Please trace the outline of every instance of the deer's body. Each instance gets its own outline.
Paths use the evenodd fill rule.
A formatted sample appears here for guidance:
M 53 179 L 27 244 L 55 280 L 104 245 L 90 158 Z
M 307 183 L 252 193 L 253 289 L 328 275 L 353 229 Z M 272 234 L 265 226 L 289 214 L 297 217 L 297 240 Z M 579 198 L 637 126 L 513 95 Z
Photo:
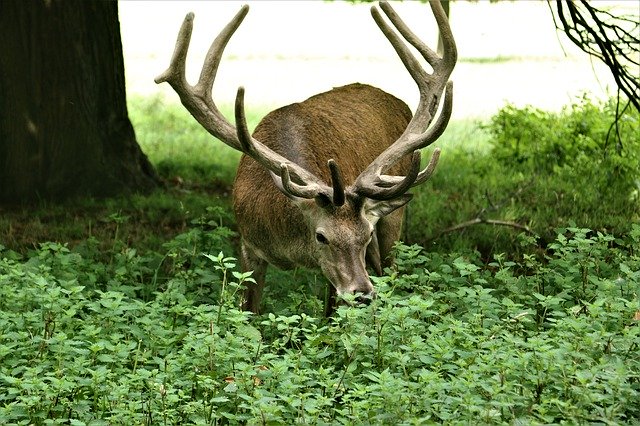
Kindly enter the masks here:
M 351 84 L 312 97 L 303 102 L 283 107 L 268 114 L 255 129 L 253 136 L 267 146 L 321 178 L 330 181 L 327 165 L 328 159 L 334 159 L 340 167 L 346 185 L 351 184 L 366 167 L 401 135 L 411 118 L 411 112 L 404 102 L 381 90 L 368 85 Z M 237 170 L 233 197 L 235 214 L 243 240 L 262 252 L 265 260 L 281 269 L 288 269 L 297 265 L 313 268 L 318 266 L 306 245 L 307 225 L 298 206 L 279 191 L 266 169 L 244 154 Z M 396 168 L 398 173 L 407 173 L 408 160 Z
M 340 168 L 346 186 L 351 185 L 373 160 L 397 140 L 407 127 L 412 115 L 407 105 L 397 98 L 375 87 L 361 84 L 350 84 L 312 97 L 303 102 L 286 106 L 269 113 L 256 128 L 252 136 L 266 146 L 326 181 L 331 181 L 326 164 L 329 159 L 334 159 Z M 278 189 L 267 170 L 247 155 L 243 155 L 236 175 L 233 198 L 235 215 L 242 240 L 242 261 L 245 270 L 253 270 L 258 284 L 248 292 L 245 308 L 255 311 L 259 308 L 261 287 L 267 262 L 283 270 L 301 266 L 322 270 L 313 246 L 315 230 L 305 217 L 297 202 L 290 199 Z M 387 264 L 393 243 L 399 239 L 402 226 L 403 211 L 401 207 L 378 222 L 376 228 L 380 259 L 383 266 Z M 351 229 L 360 220 L 361 210 L 348 201 L 343 208 L 341 220 Z M 397 164 L 392 171 L 397 174 L 406 174 L 411 163 L 407 158 Z M 376 265 L 368 265 L 375 270 Z
M 437 0 L 431 0 L 431 7 L 441 32 L 444 50 L 442 58 L 416 37 L 386 1 L 379 5 L 397 32 L 388 25 L 376 7 L 372 7 L 372 16 L 397 53 L 418 86 L 420 97 L 416 112 L 413 116 L 404 102 L 377 88 L 361 84 L 343 86 L 271 112 L 260 122 L 252 136 L 248 131 L 244 109 L 244 88 L 238 88 L 235 112 L 236 124 L 232 125 L 220 112 L 213 101 L 211 89 L 225 46 L 248 12 L 248 6 L 244 6 L 214 40 L 207 54 L 198 83 L 192 87 L 185 79 L 185 62 L 193 24 L 193 14 L 188 14 L 181 27 L 170 67 L 155 82 L 168 81 L 179 95 L 183 104 L 202 126 L 227 145 L 244 153 L 239 166 L 234 186 L 234 208 L 242 245 L 241 259 L 244 271 L 253 270 L 256 284 L 247 286 L 244 308 L 258 313 L 268 263 L 286 270 L 298 266 L 320 269 L 331 284 L 327 314 L 333 309 L 332 295 L 354 293 L 358 301 L 368 303 L 376 294 L 367 272 L 367 265 L 380 274 L 393 244 L 400 237 L 404 205 L 411 200 L 409 189 L 426 181 L 432 174 L 439 158 L 439 150 L 435 149 L 427 167 L 420 171 L 420 149 L 434 142 L 445 129 L 451 114 L 452 84 L 447 81 L 457 59 L 455 43 L 444 11 Z M 402 39 L 414 47 L 433 69 L 432 74 L 426 71 Z M 444 100 L 442 111 L 436 122 L 432 123 L 443 92 Z

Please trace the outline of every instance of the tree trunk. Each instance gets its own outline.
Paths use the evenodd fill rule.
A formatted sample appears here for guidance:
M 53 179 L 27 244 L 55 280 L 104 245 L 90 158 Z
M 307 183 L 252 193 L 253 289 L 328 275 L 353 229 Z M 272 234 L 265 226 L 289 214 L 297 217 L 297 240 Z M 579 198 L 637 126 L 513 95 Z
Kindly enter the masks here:
M 159 183 L 154 170 L 136 142 L 134 131 L 128 117 L 126 102 L 123 57 L 116 1 L 50 0 L 1 0 L 0 5 L 0 127 L 0 204 L 22 203 L 40 199 L 57 200 L 80 196 L 107 196 L 153 189 Z

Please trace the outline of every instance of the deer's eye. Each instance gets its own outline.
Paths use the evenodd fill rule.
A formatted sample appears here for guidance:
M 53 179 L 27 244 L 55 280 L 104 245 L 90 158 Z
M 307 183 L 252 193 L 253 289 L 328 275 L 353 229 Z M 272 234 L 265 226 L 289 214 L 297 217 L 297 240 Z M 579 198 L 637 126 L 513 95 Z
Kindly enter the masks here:
M 328 239 L 320 232 L 316 232 L 316 241 L 321 244 L 325 244 L 324 245 L 328 244 Z

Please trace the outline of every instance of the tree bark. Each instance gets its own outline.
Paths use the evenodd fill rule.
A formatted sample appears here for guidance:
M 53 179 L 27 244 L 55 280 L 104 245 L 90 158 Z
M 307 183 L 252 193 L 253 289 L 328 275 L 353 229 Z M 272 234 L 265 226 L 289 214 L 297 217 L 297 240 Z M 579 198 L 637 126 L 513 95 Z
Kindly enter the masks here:
M 137 144 L 133 128 L 128 117 L 126 102 L 123 57 L 116 1 L 50 0 L 1 0 L 0 5 L 0 128 L 0 204 L 24 203 L 41 199 L 58 200 L 81 196 L 105 196 L 151 190 L 159 184 L 152 166 Z

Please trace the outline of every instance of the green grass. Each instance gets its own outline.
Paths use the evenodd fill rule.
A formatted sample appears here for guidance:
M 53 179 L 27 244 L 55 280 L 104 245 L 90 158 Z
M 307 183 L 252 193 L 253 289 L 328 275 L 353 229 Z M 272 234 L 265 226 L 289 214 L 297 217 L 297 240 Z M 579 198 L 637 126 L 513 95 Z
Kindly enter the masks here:
M 130 118 L 134 126 L 139 143 L 143 150 L 162 175 L 167 178 L 179 176 L 184 179 L 223 185 L 232 183 L 240 154 L 209 135 L 189 114 L 180 104 L 166 102 L 160 97 L 134 97 L 129 100 Z M 446 151 L 461 149 L 477 152 L 483 152 L 487 150 L 489 136 L 482 123 L 476 120 L 453 120 L 435 145 Z M 251 131 L 270 110 L 269 107 L 254 106 L 247 110 L 247 122 Z M 221 104 L 221 112 L 233 123 L 233 106 Z
M 41 243 L 49 241 L 67 244 L 72 247 L 82 244 L 88 239 L 96 240 L 102 249 L 110 249 L 114 247 L 133 246 L 142 251 L 159 250 L 166 241 L 179 233 L 187 231 L 194 223 L 207 222 L 221 223 L 233 227 L 228 198 L 201 190 L 197 191 L 174 188 L 160 189 L 149 195 L 140 195 L 104 200 L 87 199 L 70 201 L 62 204 L 46 204 L 2 211 L 0 217 L 0 242 L 6 247 L 24 254 L 38 247 Z
M 452 121 L 436 145 L 443 149 L 440 163 L 431 181 L 413 190 L 415 197 L 409 206 L 407 241 L 419 243 L 434 251 L 479 250 L 487 257 L 496 252 L 514 252 L 518 250 L 517 237 L 521 229 L 508 226 L 479 225 L 441 234 L 449 228 L 479 217 L 527 226 L 546 240 L 554 237 L 555 228 L 573 224 L 622 235 L 632 222 L 640 220 L 638 191 L 628 197 L 618 196 L 619 191 L 589 190 L 595 182 L 600 182 L 602 188 L 611 188 L 608 166 L 569 169 L 566 164 L 552 172 L 527 169 L 521 163 L 522 149 L 545 149 L 548 153 L 530 158 L 553 158 L 566 140 L 567 147 L 573 138 L 594 152 L 596 162 L 600 162 L 598 151 L 593 151 L 594 141 L 602 139 L 610 123 L 610 113 L 595 105 L 582 108 L 578 104 L 574 112 L 555 114 L 506 108 L 496 123 L 513 123 L 497 136 L 503 140 L 499 157 L 490 153 L 497 147 L 491 125 L 473 120 Z M 182 106 L 164 101 L 158 97 L 135 97 L 129 100 L 130 115 L 140 144 L 168 186 L 147 197 L 139 196 L 103 201 L 81 200 L 59 205 L 46 203 L 38 208 L 6 211 L 0 216 L 0 236 L 6 246 L 22 251 L 37 246 L 39 242 L 50 240 L 75 244 L 89 237 L 96 237 L 106 245 L 112 244 L 115 225 L 111 218 L 120 216 L 127 218 L 117 225 L 121 236 L 141 249 L 156 249 L 162 241 L 188 229 L 193 221 L 208 216 L 207 207 L 219 208 L 225 215 L 225 225 L 235 229 L 229 203 L 232 185 L 240 154 L 216 140 L 202 129 Z M 621 156 L 613 155 L 607 164 L 628 169 L 638 155 L 633 136 L 638 120 L 632 114 L 621 121 L 622 136 L 630 140 L 622 145 L 628 148 Z M 268 111 L 259 107 L 248 111 L 249 127 L 253 128 Z M 232 116 L 231 106 L 223 104 L 222 109 L 227 118 Z M 563 158 L 579 158 L 575 147 L 570 154 L 562 153 Z M 521 141 L 512 145 L 521 151 L 509 151 L 510 141 Z
M 169 178 L 215 184 L 229 185 L 233 180 L 237 163 L 241 154 L 219 142 L 198 124 L 181 105 L 164 101 L 161 97 L 135 97 L 129 100 L 130 119 L 136 130 L 136 135 L 141 147 L 162 176 Z M 264 114 L 260 111 L 250 110 L 247 114 L 247 121 L 252 130 Z M 233 107 L 222 105 L 222 112 L 233 122 Z
M 452 120 L 443 134 L 432 146 L 442 148 L 443 161 L 448 154 L 460 150 L 477 154 L 483 154 L 487 153 L 490 147 L 490 135 L 482 121 L 475 119 L 461 119 L 457 120 Z M 425 160 L 428 158 L 425 153 Z

